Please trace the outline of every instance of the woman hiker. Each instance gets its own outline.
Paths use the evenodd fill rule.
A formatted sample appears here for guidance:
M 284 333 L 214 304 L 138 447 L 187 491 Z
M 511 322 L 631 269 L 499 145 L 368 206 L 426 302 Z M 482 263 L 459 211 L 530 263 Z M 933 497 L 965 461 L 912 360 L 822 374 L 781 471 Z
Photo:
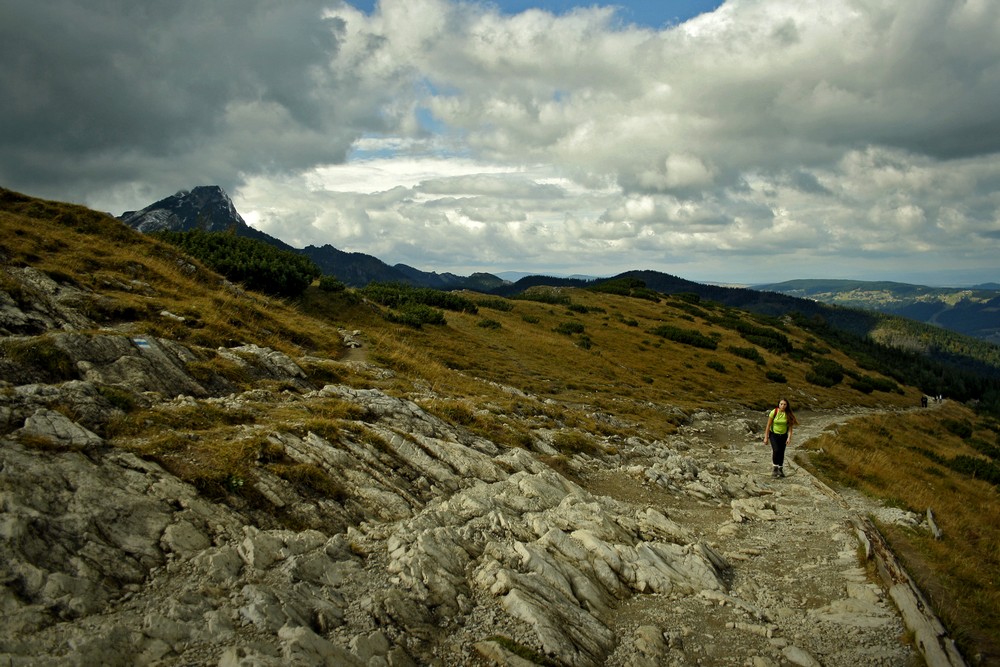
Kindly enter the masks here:
M 793 427 L 798 424 L 790 405 L 786 399 L 780 399 L 778 407 L 770 411 L 764 437 L 764 444 L 770 444 L 772 451 L 772 478 L 784 477 L 783 466 L 785 450 L 791 438 Z

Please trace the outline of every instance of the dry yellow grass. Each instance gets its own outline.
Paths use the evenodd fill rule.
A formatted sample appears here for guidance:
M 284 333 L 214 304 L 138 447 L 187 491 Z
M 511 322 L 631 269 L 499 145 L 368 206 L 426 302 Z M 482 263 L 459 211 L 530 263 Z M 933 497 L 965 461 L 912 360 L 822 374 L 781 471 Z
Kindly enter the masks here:
M 859 405 L 916 405 L 920 394 L 910 387 L 901 394 L 878 392 L 863 394 L 840 386 L 827 388 L 811 385 L 804 380 L 811 364 L 760 350 L 767 363 L 762 366 L 729 352 L 727 348 L 752 346 L 734 330 L 689 315 L 670 297 L 658 303 L 570 288 L 562 293 L 587 312 L 571 311 L 565 306 L 514 299 L 511 311 L 481 310 L 479 314 L 446 313 L 447 327 L 424 326 L 420 331 L 400 328 L 392 336 L 395 345 L 403 344 L 447 368 L 543 396 L 570 402 L 614 401 L 651 402 L 688 408 L 731 405 L 769 406 L 779 394 L 805 395 L 803 408 L 827 407 L 848 402 Z M 712 351 L 664 340 L 649 331 L 665 323 L 718 339 L 718 348 Z M 853 370 L 865 374 L 852 360 L 833 349 L 824 355 Z M 791 325 L 780 325 L 799 349 L 806 345 L 806 336 Z M 555 329 L 568 321 L 582 325 L 583 333 L 572 335 L 557 333 Z M 705 303 L 702 309 L 750 320 L 746 314 Z M 788 380 L 787 385 L 772 382 L 765 377 L 766 370 L 780 371 Z M 486 317 L 500 324 L 499 328 L 478 326 Z M 723 364 L 723 373 L 706 366 L 713 361 Z M 590 347 L 580 346 L 585 336 Z
M 0 228 L 3 232 L 0 250 L 8 266 L 29 266 L 41 271 L 59 283 L 79 288 L 87 294 L 80 308 L 99 325 L 115 327 L 211 348 L 250 342 L 292 353 L 307 351 L 335 358 L 340 351 L 340 338 L 328 324 L 303 315 L 299 309 L 282 301 L 228 286 L 219 276 L 175 248 L 135 232 L 112 217 L 74 205 L 42 201 L 0 190 Z M 163 310 L 185 318 L 184 322 L 161 316 Z
M 968 408 L 948 402 L 941 408 L 895 415 L 880 415 L 855 421 L 810 443 L 810 449 L 823 451 L 805 458 L 805 464 L 835 484 L 850 486 L 889 503 L 925 516 L 930 507 L 944 538 L 938 541 L 927 531 L 907 530 L 894 525 L 882 527 L 892 546 L 930 599 L 967 656 L 982 655 L 985 665 L 1000 662 L 1000 493 L 994 484 L 958 472 L 943 463 L 960 456 L 988 458 L 969 444 L 975 442 L 996 446 L 1000 429 L 995 422 L 980 419 Z

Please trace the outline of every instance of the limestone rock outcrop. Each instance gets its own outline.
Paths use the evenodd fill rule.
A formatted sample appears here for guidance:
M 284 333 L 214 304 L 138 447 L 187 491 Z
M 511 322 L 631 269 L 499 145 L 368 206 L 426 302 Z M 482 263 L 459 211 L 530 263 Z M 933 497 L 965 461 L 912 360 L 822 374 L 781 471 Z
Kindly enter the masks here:
M 207 500 L 155 464 L 107 446 L 100 437 L 61 413 L 41 407 L 32 413 L 0 443 L 0 484 L 4 515 L 2 542 L 3 652 L 11 656 L 48 655 L 53 659 L 118 655 L 140 662 L 212 654 L 223 664 L 276 664 L 292 656 L 365 665 L 361 643 L 384 659 L 421 661 L 441 634 L 477 626 L 487 637 L 501 629 L 571 665 L 601 665 L 618 641 L 607 623 L 615 604 L 636 594 L 689 595 L 724 588 L 725 559 L 654 508 L 637 509 L 588 492 L 520 450 L 501 451 L 492 443 L 452 427 L 410 403 L 382 393 L 330 385 L 314 395 L 352 400 L 365 410 L 380 447 L 348 440 L 334 444 L 316 435 L 273 434 L 272 438 L 293 458 L 342 476 L 346 494 L 362 507 L 369 522 L 332 535 L 317 531 L 259 530 L 237 512 Z M 378 457 L 391 457 L 392 465 L 378 464 Z M 379 630 L 377 641 L 361 640 Z

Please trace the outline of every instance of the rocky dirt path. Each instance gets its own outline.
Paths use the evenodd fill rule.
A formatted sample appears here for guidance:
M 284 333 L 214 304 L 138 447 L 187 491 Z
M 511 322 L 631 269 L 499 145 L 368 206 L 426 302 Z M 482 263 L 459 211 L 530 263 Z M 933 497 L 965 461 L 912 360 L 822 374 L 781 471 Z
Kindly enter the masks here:
M 755 667 L 794 665 L 836 667 L 923 665 L 917 650 L 906 641 L 907 633 L 898 611 L 863 563 L 850 519 L 853 512 L 869 513 L 876 508 L 850 505 L 802 468 L 786 462 L 786 478 L 770 478 L 770 449 L 762 444 L 762 432 L 752 432 L 762 415 L 748 413 L 724 418 L 712 417 L 694 422 L 684 435 L 691 447 L 686 454 L 717 476 L 736 475 L 752 478 L 750 497 L 724 501 L 698 492 L 697 484 L 689 484 L 683 493 L 622 476 L 622 470 L 588 473 L 585 484 L 591 491 L 658 508 L 723 554 L 730 563 L 728 594 L 709 593 L 672 599 L 654 595 L 636 596 L 623 605 L 616 617 L 614 631 L 622 640 L 608 665 L 751 665 Z M 861 413 L 804 413 L 788 458 L 808 439 Z M 854 504 L 866 503 L 863 498 L 852 498 Z

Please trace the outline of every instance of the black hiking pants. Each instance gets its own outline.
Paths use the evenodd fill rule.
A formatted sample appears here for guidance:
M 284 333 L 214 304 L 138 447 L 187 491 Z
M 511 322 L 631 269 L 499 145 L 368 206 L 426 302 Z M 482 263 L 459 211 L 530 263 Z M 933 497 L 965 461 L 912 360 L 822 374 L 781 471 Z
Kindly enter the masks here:
M 783 466 L 783 464 L 788 436 L 787 432 L 783 434 L 778 434 L 772 431 L 769 434 L 769 441 L 772 451 L 772 464 L 776 466 Z

